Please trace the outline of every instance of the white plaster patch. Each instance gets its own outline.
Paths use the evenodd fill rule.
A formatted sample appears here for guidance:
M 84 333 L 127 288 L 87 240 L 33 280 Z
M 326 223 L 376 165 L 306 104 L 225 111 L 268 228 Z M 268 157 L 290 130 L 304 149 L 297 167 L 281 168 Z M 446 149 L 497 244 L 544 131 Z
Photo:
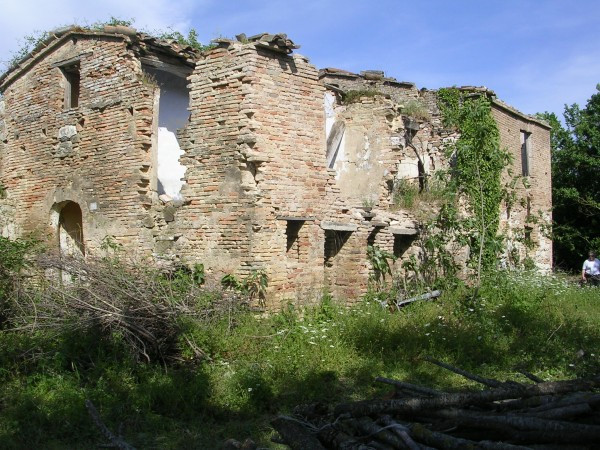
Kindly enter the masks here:
M 181 189 L 184 183 L 182 179 L 187 168 L 179 162 L 179 157 L 185 153 L 180 147 L 175 134 L 164 127 L 158 127 L 158 165 L 157 172 L 159 181 L 165 194 L 169 195 L 173 199 L 181 199 Z
M 334 94 L 330 92 L 326 92 L 324 96 L 324 107 L 326 120 L 325 123 L 325 132 L 326 138 L 328 137 L 332 127 L 335 122 L 335 117 L 336 115 L 334 109 L 336 99 Z

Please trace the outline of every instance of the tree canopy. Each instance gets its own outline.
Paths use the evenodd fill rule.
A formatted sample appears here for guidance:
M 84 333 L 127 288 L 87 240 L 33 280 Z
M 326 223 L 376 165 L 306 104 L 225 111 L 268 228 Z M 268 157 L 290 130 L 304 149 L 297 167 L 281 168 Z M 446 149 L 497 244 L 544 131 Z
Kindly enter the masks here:
M 591 96 L 584 108 L 576 104 L 569 106 L 565 105 L 564 118 L 565 127 L 554 113 L 543 113 L 538 115 L 549 122 L 552 127 L 551 137 L 552 157 L 553 236 L 555 267 L 567 270 L 578 270 L 589 250 L 600 251 L 600 83 L 596 87 L 597 92 Z

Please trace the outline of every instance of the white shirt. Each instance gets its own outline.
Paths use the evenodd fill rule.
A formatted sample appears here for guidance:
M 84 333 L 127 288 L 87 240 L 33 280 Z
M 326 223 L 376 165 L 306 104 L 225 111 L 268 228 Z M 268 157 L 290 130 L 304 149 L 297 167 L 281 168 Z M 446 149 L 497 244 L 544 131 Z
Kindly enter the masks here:
M 592 261 L 586 259 L 583 264 L 583 269 L 587 275 L 588 274 L 589 274 L 593 276 L 598 275 L 600 275 L 600 261 L 596 258 Z

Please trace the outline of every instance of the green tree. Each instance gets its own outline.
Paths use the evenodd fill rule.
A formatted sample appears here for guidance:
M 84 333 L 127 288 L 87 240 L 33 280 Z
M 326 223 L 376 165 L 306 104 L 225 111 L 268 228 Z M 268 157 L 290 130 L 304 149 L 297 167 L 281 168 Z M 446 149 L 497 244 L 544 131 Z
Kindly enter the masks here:
M 562 125 L 555 114 L 546 112 L 538 115 L 551 124 L 553 221 L 553 246 L 555 266 L 567 270 L 578 270 L 589 249 L 600 250 L 600 83 L 596 87 L 597 92 L 591 96 L 583 109 L 576 104 L 565 106 L 564 117 L 565 126 Z

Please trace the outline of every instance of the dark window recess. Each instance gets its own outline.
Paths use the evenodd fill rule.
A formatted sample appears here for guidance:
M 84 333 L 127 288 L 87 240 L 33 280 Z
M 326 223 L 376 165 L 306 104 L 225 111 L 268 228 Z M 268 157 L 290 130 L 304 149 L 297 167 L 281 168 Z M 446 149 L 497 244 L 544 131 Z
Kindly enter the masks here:
M 80 84 L 80 75 L 79 64 L 63 67 L 62 70 L 65 80 L 65 90 L 64 103 L 65 109 L 77 108 L 79 106 Z
M 417 165 L 418 169 L 419 190 L 419 192 L 423 192 L 426 188 L 426 177 L 425 168 L 421 160 L 419 160 Z
M 398 258 L 402 257 L 406 251 L 410 248 L 412 244 L 415 239 L 415 235 L 394 235 L 394 239 L 393 252 L 394 256 Z
M 530 176 L 531 169 L 530 164 L 531 159 L 530 136 L 531 134 L 523 131 L 522 130 L 520 134 L 521 142 L 521 152 L 522 174 L 524 176 Z
M 349 231 L 325 230 L 324 257 L 324 265 L 331 265 L 333 260 L 338 254 L 344 245 L 350 237 L 352 232 Z
M 367 245 L 372 246 L 374 246 L 376 242 L 377 235 L 381 229 L 382 228 L 376 227 L 370 233 L 367 240 Z
M 289 256 L 294 256 L 297 258 L 299 258 L 300 251 L 299 238 L 300 231 L 305 221 L 299 220 L 288 220 L 286 227 L 286 235 L 287 239 L 286 252 Z
M 524 233 L 525 243 L 527 244 L 531 244 L 533 243 L 532 238 L 532 228 L 527 226 L 524 229 Z
M 82 212 L 80 207 L 77 203 L 71 202 L 67 202 L 64 207 L 60 210 L 59 217 L 59 247 L 62 254 L 73 256 L 78 255 L 85 256 L 85 250 L 83 238 Z

